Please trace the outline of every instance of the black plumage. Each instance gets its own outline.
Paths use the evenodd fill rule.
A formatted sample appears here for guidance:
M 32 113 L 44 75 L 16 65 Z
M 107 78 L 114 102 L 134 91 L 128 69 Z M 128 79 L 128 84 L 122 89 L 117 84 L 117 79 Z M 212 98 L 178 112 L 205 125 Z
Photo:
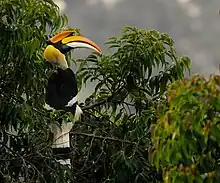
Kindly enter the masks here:
M 47 42 L 47 47 L 45 48 L 44 55 L 45 60 L 53 67 L 55 65 L 59 68 L 49 77 L 47 86 L 46 87 L 46 96 L 45 100 L 46 104 L 45 106 L 47 109 L 52 108 L 52 110 L 62 110 L 66 112 L 71 112 L 74 117 L 74 121 L 80 120 L 83 113 L 82 109 L 77 105 L 77 98 L 78 90 L 77 83 L 74 72 L 69 68 L 66 59 L 65 54 L 71 50 L 77 48 L 87 48 L 92 49 L 101 54 L 101 49 L 93 42 L 87 38 L 80 36 L 75 36 L 75 31 L 64 31 L 54 36 L 49 40 Z M 65 152 L 66 156 L 70 151 L 70 140 L 69 133 L 74 123 L 75 122 L 68 122 L 58 121 L 60 124 L 59 128 L 56 124 L 52 125 L 52 129 L 54 137 L 54 142 L 52 146 L 55 154 L 59 155 Z M 60 164 L 69 164 L 68 162 L 70 157 L 59 157 L 61 158 Z M 61 159 L 67 159 L 68 161 L 64 161 Z
M 78 90 L 77 83 L 74 72 L 69 68 L 68 68 L 64 70 L 59 68 L 49 77 L 48 84 L 46 90 L 46 98 L 45 100 L 48 105 L 53 108 L 57 110 L 62 110 L 70 112 L 72 112 L 73 116 L 75 114 L 76 106 L 77 103 L 75 103 L 71 106 L 66 106 L 70 100 L 77 96 Z

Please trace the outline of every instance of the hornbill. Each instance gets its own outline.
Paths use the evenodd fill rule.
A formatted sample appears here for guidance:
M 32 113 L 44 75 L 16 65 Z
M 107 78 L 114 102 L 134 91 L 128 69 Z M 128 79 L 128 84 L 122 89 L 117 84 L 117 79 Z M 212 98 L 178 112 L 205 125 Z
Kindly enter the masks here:
M 88 48 L 94 50 L 100 54 L 102 54 L 102 52 L 98 45 L 89 39 L 82 36 L 76 36 L 74 30 L 64 31 L 59 33 L 47 41 L 47 46 L 44 51 L 44 57 L 48 64 L 49 63 L 58 66 L 55 72 L 49 77 L 48 84 L 46 88 L 46 96 L 45 100 L 47 108 L 58 110 L 63 110 L 67 112 L 71 112 L 74 116 L 74 120 L 79 120 L 82 113 L 82 111 L 77 104 L 77 95 L 78 91 L 76 78 L 74 73 L 71 68 L 69 68 L 67 63 L 65 54 L 73 49 L 78 48 Z M 74 123 L 62 123 L 61 127 L 53 126 L 54 130 L 53 129 L 54 135 L 54 140 L 53 149 L 59 152 L 59 149 L 64 149 L 70 147 L 69 137 L 69 133 Z

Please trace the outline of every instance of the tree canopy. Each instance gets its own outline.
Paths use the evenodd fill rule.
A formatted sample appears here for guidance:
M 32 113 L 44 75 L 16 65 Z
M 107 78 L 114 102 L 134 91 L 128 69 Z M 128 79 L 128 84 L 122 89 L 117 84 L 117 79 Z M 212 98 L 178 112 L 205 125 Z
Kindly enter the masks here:
M 88 181 L 91 176 L 101 176 L 99 181 L 114 182 L 139 182 L 156 181 L 155 177 L 159 177 L 158 173 L 148 161 L 148 149 L 151 143 L 149 132 L 151 122 L 155 120 L 155 110 L 158 103 L 164 100 L 164 94 L 168 83 L 183 78 L 185 69 L 188 69 L 190 60 L 186 57 L 178 57 L 175 52 L 173 41 L 167 34 L 160 33 L 155 30 L 148 31 L 139 29 L 132 27 L 125 27 L 121 36 L 110 38 L 108 42 L 109 48 L 114 49 L 114 53 L 110 55 L 103 55 L 100 57 L 97 55 L 92 55 L 82 61 L 77 74 L 80 83 L 84 83 L 88 80 L 97 82 L 93 93 L 86 100 L 82 107 L 84 110 L 84 116 L 83 123 L 76 123 L 72 133 L 74 141 L 73 146 L 78 155 L 74 159 L 81 169 L 80 176 L 84 178 L 88 176 L 84 181 Z M 77 169 L 75 174 L 79 174 Z M 80 147 L 76 148 L 79 143 Z
M 43 58 L 43 53 L 48 37 L 58 32 L 67 26 L 68 22 L 66 17 L 60 14 L 58 7 L 50 0 L 0 0 L 0 6 L 0 90 L 0 161 L 0 182 L 91 182 L 159 182 L 165 179 L 168 172 L 169 176 L 170 168 L 174 166 L 179 167 L 179 158 L 184 158 L 181 166 L 185 167 L 187 162 L 192 163 L 190 157 L 198 157 L 195 150 L 194 131 L 201 139 L 201 149 L 205 147 L 209 141 L 214 144 L 204 155 L 204 161 L 215 161 L 211 159 L 206 159 L 206 153 L 213 153 L 218 150 L 213 147 L 217 144 L 218 136 L 218 128 L 214 128 L 219 122 L 219 89 L 212 84 L 217 81 L 214 75 L 209 83 L 196 78 L 191 81 L 182 80 L 185 72 L 190 70 L 190 58 L 178 56 L 175 50 L 174 42 L 169 35 L 153 30 L 146 30 L 133 27 L 125 27 L 119 37 L 110 37 L 106 44 L 112 49 L 112 54 L 105 53 L 102 55 L 92 54 L 83 60 L 78 58 L 79 68 L 77 73 L 77 79 L 80 87 L 89 82 L 95 82 L 96 85 L 91 95 L 80 105 L 84 112 L 81 121 L 74 121 L 72 115 L 63 111 L 50 112 L 44 108 L 45 98 L 45 86 L 49 76 L 55 69 L 48 67 Z M 63 122 L 75 122 L 70 134 L 72 152 L 67 156 L 71 158 L 71 166 L 62 165 L 57 162 L 57 155 L 53 153 L 51 146 L 52 138 L 51 124 L 59 124 Z M 208 125 L 200 127 L 196 121 L 206 119 L 210 125 L 213 118 L 212 136 L 205 138 L 206 129 L 201 135 L 199 131 Z M 182 156 L 179 146 L 187 138 L 193 142 Z M 189 118 L 194 121 L 188 124 L 189 131 L 184 130 L 178 131 L 183 128 L 181 121 Z M 169 115 L 174 115 L 173 122 L 167 126 L 167 119 Z M 214 170 L 212 165 L 218 166 L 210 163 L 210 169 L 199 172 L 206 173 Z M 172 147 L 170 140 L 172 133 L 176 134 L 176 141 L 172 141 Z M 195 103 L 199 106 L 192 111 L 188 111 Z M 176 168 L 171 173 L 178 177 Z M 176 153 L 176 158 L 172 159 L 171 155 Z M 72 61 L 68 54 L 68 62 Z M 204 99 L 207 105 L 202 105 Z M 150 128 L 155 124 L 155 129 Z M 210 94 L 214 92 L 214 97 Z M 212 116 L 207 116 L 207 112 Z M 208 111 L 210 106 L 211 112 Z
M 158 121 L 154 129 L 153 142 L 155 149 L 152 159 L 157 167 L 163 167 L 163 174 L 165 182 L 196 182 L 200 183 L 205 182 L 219 182 L 220 178 L 219 166 L 220 136 L 220 129 L 219 125 L 220 119 L 220 76 L 215 75 L 211 75 L 209 79 L 204 79 L 206 78 L 196 75 L 191 80 L 187 79 L 173 83 L 169 87 L 167 105 L 162 105 L 158 113 Z
M 65 172 L 55 160 L 50 147 L 50 124 L 56 121 L 53 115 L 49 115 L 43 107 L 44 103 L 44 89 L 50 69 L 44 64 L 43 55 L 43 48 L 45 47 L 48 36 L 60 30 L 67 22 L 66 16 L 60 15 L 58 7 L 54 4 L 52 0 L 30 0 L 26 1 L 20 0 L 0 0 L 0 39 L 1 43 L 0 48 L 0 88 L 1 92 L 0 97 L 0 134 L 1 138 L 0 145 L 0 157 L 1 161 L 0 168 L 1 182 L 16 182 L 23 179 L 24 182 L 30 182 L 36 180 L 43 182 L 57 182 L 55 181 L 65 182 Z M 10 134 L 10 126 L 14 128 Z M 10 138 L 10 144 L 7 143 Z

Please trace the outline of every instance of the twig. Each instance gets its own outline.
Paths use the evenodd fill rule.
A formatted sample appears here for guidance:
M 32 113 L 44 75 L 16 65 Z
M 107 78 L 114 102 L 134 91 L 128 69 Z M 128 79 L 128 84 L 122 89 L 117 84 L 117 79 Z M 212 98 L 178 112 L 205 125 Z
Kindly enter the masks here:
M 88 106 L 86 106 L 82 107 L 82 110 L 86 110 L 93 109 L 93 108 L 101 105 L 107 103 L 109 98 L 103 100 L 102 101 L 96 102 L 95 103 Z
M 91 142 L 87 153 L 87 157 L 82 168 L 81 168 L 77 174 L 81 172 L 82 172 L 82 170 L 86 167 L 87 161 L 88 163 L 90 153 L 93 143 L 93 142 L 95 138 L 93 137 L 91 140 Z
M 96 163 L 100 160 L 102 156 L 105 152 L 104 153 L 103 146 L 104 146 L 103 143 L 106 141 L 104 140 L 103 139 L 101 148 L 102 152 L 97 156 L 96 156 L 94 160 L 93 158 L 93 162 L 91 166 L 89 166 L 85 169 L 82 168 L 79 172 L 75 173 L 78 175 L 82 174 L 90 169 L 94 166 L 96 166 Z M 95 161 L 94 162 L 95 159 L 97 160 Z M 94 138 L 93 139 L 94 141 Z M 96 158 L 97 157 L 97 159 Z
M 22 104 L 22 103 L 26 101 L 24 100 L 22 100 L 13 95 L 10 96 L 4 92 L 2 92 L 3 95 L 9 99 L 11 99 L 11 98 L 18 102 Z M 38 110 L 32 106 L 29 105 L 30 108 L 31 106 L 33 110 L 43 116 L 49 119 L 50 119 L 46 114 Z
M 78 132 L 70 132 L 70 134 L 74 135 L 78 135 L 87 136 L 93 138 L 106 140 L 115 141 L 119 142 L 124 143 L 136 144 L 136 143 L 131 141 L 118 139 L 116 138 L 109 137 L 97 136 L 93 135 L 95 134 L 90 134 Z
M 25 171 L 25 177 L 24 175 L 25 180 L 27 180 L 28 172 L 28 167 L 26 163 L 26 161 L 23 156 L 22 156 L 18 153 L 16 152 L 12 149 L 6 145 L 4 143 L 0 142 L 1 145 L 3 146 L 12 153 L 17 155 L 22 161 L 24 165 Z
M 46 182 L 45 178 L 44 180 L 44 175 L 39 171 L 35 165 L 30 162 L 26 160 L 27 164 L 28 162 L 29 164 L 33 169 L 37 171 L 38 175 L 42 178 L 43 182 L 47 183 Z
M 105 103 L 110 102 L 110 100 L 114 98 L 116 96 L 112 95 L 107 98 L 98 102 L 95 102 L 95 103 L 88 106 L 86 106 L 82 107 L 82 110 L 86 110 L 93 109 L 93 108 L 101 105 Z M 115 93 L 117 94 L 120 93 L 123 88 L 122 86 L 120 89 L 119 87 L 118 91 L 117 89 Z M 127 97 L 127 93 L 125 96 Z M 117 101 L 119 102 L 122 100 Z

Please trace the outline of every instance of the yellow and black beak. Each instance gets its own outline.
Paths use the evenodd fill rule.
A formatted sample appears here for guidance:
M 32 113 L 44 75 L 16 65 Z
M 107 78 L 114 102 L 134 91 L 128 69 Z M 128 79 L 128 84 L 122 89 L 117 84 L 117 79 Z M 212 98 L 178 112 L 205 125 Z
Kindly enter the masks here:
M 63 55 L 72 49 L 79 48 L 86 48 L 91 49 L 99 53 L 100 54 L 102 54 L 102 52 L 99 46 L 89 39 L 82 36 L 74 35 L 75 33 L 74 29 L 69 31 L 64 31 L 60 33 L 49 39 L 47 43 L 48 45 L 45 50 L 44 53 L 44 57 L 47 61 L 51 63 L 60 65 L 63 67 L 67 67 L 67 63 L 65 59 L 65 55 Z

